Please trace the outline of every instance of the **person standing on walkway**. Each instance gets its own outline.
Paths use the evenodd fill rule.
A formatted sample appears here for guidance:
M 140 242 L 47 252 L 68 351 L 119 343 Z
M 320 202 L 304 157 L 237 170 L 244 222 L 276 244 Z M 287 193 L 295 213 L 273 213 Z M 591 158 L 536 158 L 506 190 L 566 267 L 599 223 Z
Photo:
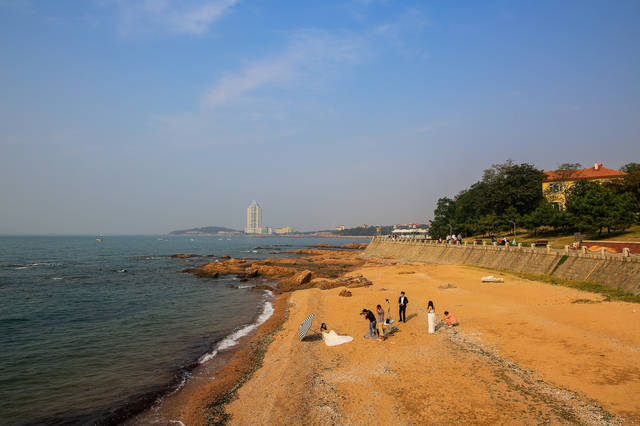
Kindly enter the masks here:
M 399 305 L 399 321 L 405 322 L 406 324 L 406 309 L 408 302 L 408 300 L 406 296 L 404 291 L 402 291 L 398 301 Z

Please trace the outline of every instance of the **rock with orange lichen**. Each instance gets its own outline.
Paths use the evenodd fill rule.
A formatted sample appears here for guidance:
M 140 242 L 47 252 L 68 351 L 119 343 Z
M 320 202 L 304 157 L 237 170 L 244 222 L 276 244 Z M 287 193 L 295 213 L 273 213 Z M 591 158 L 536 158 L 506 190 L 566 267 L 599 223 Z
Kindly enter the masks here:
M 343 245 L 342 248 L 351 249 L 366 249 L 368 245 L 368 243 L 348 243 L 350 244 Z
M 358 275 L 342 277 L 336 279 L 320 281 L 314 283 L 314 287 L 318 287 L 325 290 L 340 287 L 355 288 L 360 287 L 371 286 L 373 283 L 362 275 L 358 274 Z
M 333 245 L 324 243 L 320 243 L 315 245 L 315 247 L 322 248 L 343 249 L 365 249 L 368 245 L 368 243 L 351 243 L 343 245 Z
M 246 260 L 242 259 L 230 259 L 223 262 L 211 262 L 196 268 L 185 268 L 182 272 L 194 274 L 201 277 L 216 277 L 219 275 L 243 275 L 247 266 Z
M 291 254 L 298 254 L 317 255 L 321 255 L 326 254 L 330 251 L 327 250 L 315 249 L 298 249 L 294 250 L 288 250 L 284 251 L 284 253 Z
M 271 258 L 260 260 L 230 259 L 222 261 L 211 262 L 195 268 L 188 268 L 182 271 L 202 277 L 216 277 L 220 275 L 236 275 L 243 281 L 261 278 L 277 282 L 274 286 L 274 291 L 280 293 L 313 287 L 325 289 L 351 285 L 355 286 L 366 285 L 362 280 L 352 277 L 341 278 L 346 273 L 364 264 L 364 260 L 360 259 L 357 252 L 326 250 L 310 250 L 315 254 L 311 256 L 288 258 Z M 316 255 L 317 251 L 322 254 Z
M 249 278 L 253 278 L 257 277 L 259 273 L 257 268 L 251 267 L 247 267 L 249 268 L 245 268 L 245 270 L 244 277 Z
M 295 274 L 291 277 L 282 279 L 278 282 L 278 290 L 282 292 L 290 291 L 305 288 L 309 288 L 312 276 L 312 271 L 305 270 Z

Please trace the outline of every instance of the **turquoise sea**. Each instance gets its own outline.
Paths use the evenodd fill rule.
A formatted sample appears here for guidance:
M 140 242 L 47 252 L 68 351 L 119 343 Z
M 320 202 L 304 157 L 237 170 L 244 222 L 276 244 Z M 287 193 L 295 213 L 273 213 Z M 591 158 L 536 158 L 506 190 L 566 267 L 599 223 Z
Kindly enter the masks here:
M 238 337 L 251 330 L 256 321 L 264 321 L 271 311 L 269 292 L 251 289 L 252 282 L 242 282 L 231 276 L 213 280 L 180 273 L 182 269 L 217 260 L 223 255 L 254 258 L 277 257 L 276 251 L 312 246 L 318 243 L 345 244 L 352 241 L 347 239 L 292 238 L 107 236 L 102 243 L 94 237 L 0 237 L 0 423 L 4 425 L 42 424 L 116 424 L 151 404 L 163 395 L 183 385 L 193 367 L 200 361 L 214 357 L 217 351 L 232 346 Z M 169 256 L 176 253 L 194 253 L 204 257 L 188 259 L 174 259 Z M 256 250 L 256 246 L 266 246 L 267 250 Z

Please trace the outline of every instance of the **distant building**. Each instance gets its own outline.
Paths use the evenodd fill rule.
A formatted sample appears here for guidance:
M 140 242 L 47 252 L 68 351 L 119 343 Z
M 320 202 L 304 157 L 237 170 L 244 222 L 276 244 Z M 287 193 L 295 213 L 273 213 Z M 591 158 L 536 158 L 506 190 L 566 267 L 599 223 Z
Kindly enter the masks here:
M 345 226 L 344 225 L 340 225 L 336 227 L 335 230 L 338 231 L 343 231 L 345 230 Z
M 294 232 L 293 228 L 288 226 L 280 228 L 276 228 L 274 232 L 277 234 L 289 234 Z
M 254 200 L 247 209 L 247 217 L 245 231 L 246 234 L 261 234 L 263 230 L 262 225 L 262 210 L 258 203 Z
M 558 209 L 562 210 L 566 209 L 566 196 L 567 190 L 573 186 L 577 180 L 588 180 L 597 182 L 601 184 L 613 181 L 624 177 L 627 173 L 617 170 L 603 167 L 602 163 L 596 163 L 593 167 L 584 169 L 549 171 L 545 171 L 545 176 L 542 183 L 542 192 L 546 199 Z

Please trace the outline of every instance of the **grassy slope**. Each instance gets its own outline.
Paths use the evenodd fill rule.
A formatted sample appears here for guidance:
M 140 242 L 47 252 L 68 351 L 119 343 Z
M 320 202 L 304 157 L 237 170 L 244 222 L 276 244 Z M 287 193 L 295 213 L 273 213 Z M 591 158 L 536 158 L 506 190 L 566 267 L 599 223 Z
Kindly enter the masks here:
M 620 301 L 632 303 L 640 303 L 640 295 L 635 295 L 619 289 L 614 289 L 598 283 L 586 281 L 571 280 L 544 274 L 535 274 L 519 272 L 515 272 L 497 269 L 477 266 L 468 266 L 471 268 L 489 271 L 501 272 L 501 274 L 513 276 L 533 281 L 545 282 L 550 284 L 573 288 L 582 291 L 604 295 L 603 301 Z M 574 301 L 574 303 L 590 303 L 579 300 Z

